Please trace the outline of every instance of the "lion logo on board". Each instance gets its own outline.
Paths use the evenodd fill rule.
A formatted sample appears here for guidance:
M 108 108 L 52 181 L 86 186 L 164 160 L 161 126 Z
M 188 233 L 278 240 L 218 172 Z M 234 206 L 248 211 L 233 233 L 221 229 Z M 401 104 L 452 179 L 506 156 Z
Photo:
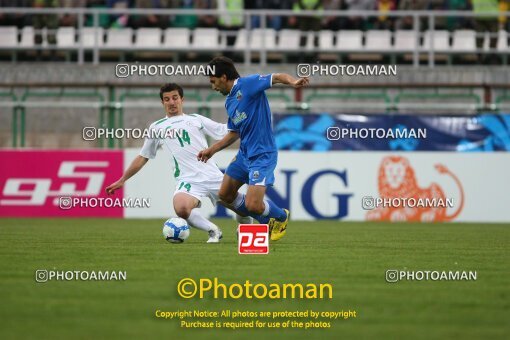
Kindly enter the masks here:
M 433 183 L 427 188 L 420 188 L 416 178 L 415 171 L 409 162 L 407 158 L 399 156 L 388 156 L 383 159 L 379 168 L 378 185 L 379 197 L 383 199 L 401 198 L 428 199 L 438 199 L 445 200 L 445 195 L 443 190 L 437 183 Z M 458 217 L 464 206 L 464 191 L 461 183 L 457 176 L 454 174 L 442 164 L 436 164 L 435 167 L 439 173 L 449 175 L 456 183 L 460 191 L 460 195 L 459 204 L 457 210 L 450 215 L 447 215 L 447 207 L 378 207 L 366 213 L 366 220 L 387 221 L 433 222 L 441 222 L 450 221 Z

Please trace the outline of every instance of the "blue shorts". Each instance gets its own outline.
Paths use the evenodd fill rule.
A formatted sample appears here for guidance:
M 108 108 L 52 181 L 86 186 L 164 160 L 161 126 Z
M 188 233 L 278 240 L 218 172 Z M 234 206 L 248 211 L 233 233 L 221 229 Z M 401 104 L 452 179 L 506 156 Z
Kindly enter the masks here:
M 277 164 L 277 152 L 263 153 L 248 159 L 244 157 L 240 151 L 229 165 L 226 170 L 227 175 L 237 180 L 250 185 L 272 186 L 274 182 L 274 170 Z

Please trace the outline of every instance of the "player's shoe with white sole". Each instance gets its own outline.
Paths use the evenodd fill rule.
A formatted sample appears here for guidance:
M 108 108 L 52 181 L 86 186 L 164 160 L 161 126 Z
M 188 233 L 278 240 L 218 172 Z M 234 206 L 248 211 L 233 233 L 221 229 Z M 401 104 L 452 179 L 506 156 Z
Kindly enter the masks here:
M 209 238 L 207 242 L 208 243 L 219 243 L 221 238 L 222 238 L 222 233 L 221 229 L 217 228 L 219 229 L 213 229 L 208 232 L 209 234 Z
M 279 240 L 285 235 L 288 223 L 290 217 L 290 213 L 289 210 L 285 209 L 284 210 L 286 214 L 286 219 L 282 222 L 275 220 L 270 222 L 271 223 L 272 222 L 272 229 L 270 224 L 270 237 L 272 241 L 277 241 Z
M 243 217 L 239 215 L 236 214 L 236 220 L 238 224 L 253 224 L 254 222 L 253 218 L 249 216 Z

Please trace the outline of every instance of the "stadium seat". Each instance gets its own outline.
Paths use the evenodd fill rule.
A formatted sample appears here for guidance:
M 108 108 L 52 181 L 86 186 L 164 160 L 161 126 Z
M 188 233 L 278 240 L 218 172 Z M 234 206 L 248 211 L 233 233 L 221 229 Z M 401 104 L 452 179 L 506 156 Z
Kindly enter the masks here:
M 4 27 L 0 27 L 0 48 L 14 48 L 18 46 L 17 29 L 15 26 L 6 26 Z
M 361 51 L 363 47 L 362 40 L 363 36 L 363 32 L 359 30 L 340 30 L 337 35 L 337 42 L 335 46 L 337 51 Z
M 319 49 L 322 51 L 330 51 L 334 49 L 334 35 L 333 31 L 329 30 L 321 30 L 319 33 Z
M 203 50 L 214 50 L 218 49 L 218 46 L 220 42 L 220 37 L 219 30 L 215 28 L 198 28 L 194 30 L 193 37 L 193 41 L 191 45 L 192 49 Z
M 97 46 L 101 46 L 100 47 L 104 45 L 104 32 L 103 28 L 84 27 L 82 30 L 80 35 L 82 40 L 82 45 L 87 48 L 93 48 L 96 44 L 96 36 L 97 34 Z
M 75 28 L 73 27 L 59 27 L 56 34 L 57 42 L 57 47 L 62 48 L 74 48 L 76 47 L 75 36 Z
M 241 29 L 237 32 L 237 36 L 235 41 L 234 48 L 235 50 L 244 51 L 244 50 L 248 45 L 248 31 L 245 29 Z
M 366 37 L 365 50 L 370 51 L 384 51 L 392 49 L 391 38 L 391 31 L 387 30 L 370 30 L 366 32 Z
M 434 32 L 430 31 L 426 31 L 424 34 L 423 49 L 427 51 L 432 49 L 432 35 L 433 37 L 433 50 L 439 52 L 446 52 L 450 51 L 449 36 L 449 32 L 445 30 L 435 30 Z
M 301 30 L 283 29 L 279 32 L 279 35 L 278 50 L 300 50 L 300 46 Z
M 459 52 L 476 52 L 476 32 L 473 30 L 457 30 L 453 32 L 453 36 L 452 51 Z
M 132 36 L 133 36 L 133 32 L 131 28 L 124 28 L 120 29 L 107 29 L 107 36 L 105 46 L 106 47 L 114 49 L 122 48 L 124 49 L 133 47 Z
M 498 38 L 496 50 L 500 52 L 503 52 L 508 53 L 508 35 L 507 31 L 503 30 L 499 30 L 498 34 Z
M 266 50 L 274 50 L 276 47 L 276 31 L 273 29 L 261 29 L 253 29 L 251 35 L 250 45 L 253 50 L 261 50 L 264 46 Z
M 187 28 L 169 28 L 165 30 L 164 35 L 163 47 L 171 50 L 173 49 L 180 50 L 185 49 L 189 49 L 190 43 L 190 30 Z
M 151 49 L 152 48 L 156 49 L 161 47 L 161 42 L 162 30 L 158 28 L 141 28 L 135 31 L 135 37 L 136 35 L 135 46 L 137 48 L 147 48 Z
M 394 35 L 395 41 L 393 48 L 397 51 L 408 52 L 414 51 L 417 46 L 416 32 L 413 30 L 397 30 Z
M 33 48 L 35 44 L 35 40 L 34 28 L 30 26 L 26 26 L 22 28 L 21 39 L 19 46 L 25 48 Z

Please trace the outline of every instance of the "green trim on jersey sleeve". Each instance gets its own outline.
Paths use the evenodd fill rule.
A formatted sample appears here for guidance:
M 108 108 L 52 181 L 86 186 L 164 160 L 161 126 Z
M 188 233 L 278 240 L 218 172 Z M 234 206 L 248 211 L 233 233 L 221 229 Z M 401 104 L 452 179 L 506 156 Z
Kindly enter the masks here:
M 188 115 L 191 116 L 201 119 L 198 117 L 201 115 L 194 113 Z M 201 125 L 199 129 L 199 130 L 203 130 L 204 128 L 204 126 L 201 120 L 200 121 Z
M 154 124 L 157 125 L 165 121 L 166 120 L 168 119 L 166 118 L 162 118 L 164 119 L 161 119 L 155 122 Z
M 178 163 L 174 156 L 172 156 L 174 160 L 174 168 L 175 166 L 174 177 L 176 178 L 180 175 L 180 171 Z

